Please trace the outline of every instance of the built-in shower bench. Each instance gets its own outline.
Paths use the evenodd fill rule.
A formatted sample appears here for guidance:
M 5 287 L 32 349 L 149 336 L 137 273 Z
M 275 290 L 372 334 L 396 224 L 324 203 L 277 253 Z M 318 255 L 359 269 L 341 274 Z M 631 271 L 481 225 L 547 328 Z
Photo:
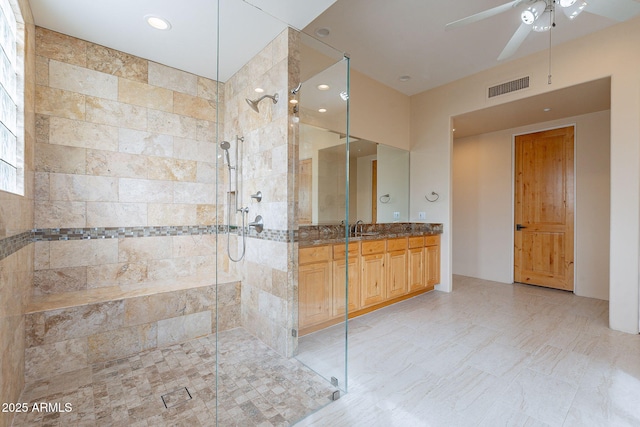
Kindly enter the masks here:
M 237 277 L 224 275 L 217 278 L 205 277 L 187 277 L 143 282 L 132 285 L 116 285 L 48 295 L 34 296 L 28 305 L 26 316 L 26 341 L 27 347 L 25 351 L 26 379 L 31 382 L 90 367 L 94 363 L 107 362 L 130 356 L 146 350 L 160 348 L 210 334 L 215 331 L 234 328 L 240 325 L 240 282 Z

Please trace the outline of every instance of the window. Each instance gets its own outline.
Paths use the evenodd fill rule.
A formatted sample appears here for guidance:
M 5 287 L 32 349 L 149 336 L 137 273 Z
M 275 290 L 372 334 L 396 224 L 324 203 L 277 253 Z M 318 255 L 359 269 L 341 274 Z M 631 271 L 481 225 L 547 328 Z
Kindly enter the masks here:
M 21 105 L 23 96 L 20 92 L 23 86 L 21 80 L 22 76 L 18 65 L 21 61 L 19 48 L 21 44 L 21 36 L 24 26 L 18 21 L 19 11 L 16 4 L 11 5 L 11 0 L 0 0 L 0 190 L 16 193 L 23 194 L 24 190 L 24 166 L 23 162 L 24 152 L 23 138 L 19 136 L 19 128 L 23 125 L 18 113 L 21 109 Z

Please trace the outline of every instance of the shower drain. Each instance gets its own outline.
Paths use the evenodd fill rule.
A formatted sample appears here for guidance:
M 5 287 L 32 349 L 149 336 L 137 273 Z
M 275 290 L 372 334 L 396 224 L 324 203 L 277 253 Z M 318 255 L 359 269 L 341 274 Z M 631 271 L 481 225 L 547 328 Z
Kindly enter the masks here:
M 170 408 L 175 407 L 188 401 L 192 399 L 192 397 L 190 393 L 186 387 L 177 390 L 166 394 L 161 396 L 161 398 L 166 408 Z

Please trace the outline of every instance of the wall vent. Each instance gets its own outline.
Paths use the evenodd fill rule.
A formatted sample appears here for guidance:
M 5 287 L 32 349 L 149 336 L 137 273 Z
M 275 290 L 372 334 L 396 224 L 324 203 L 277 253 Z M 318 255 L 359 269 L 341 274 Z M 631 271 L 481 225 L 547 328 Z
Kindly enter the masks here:
M 497 96 L 524 89 L 529 87 L 529 76 L 521 78 L 511 81 L 494 86 L 488 88 L 488 98 L 491 98 Z

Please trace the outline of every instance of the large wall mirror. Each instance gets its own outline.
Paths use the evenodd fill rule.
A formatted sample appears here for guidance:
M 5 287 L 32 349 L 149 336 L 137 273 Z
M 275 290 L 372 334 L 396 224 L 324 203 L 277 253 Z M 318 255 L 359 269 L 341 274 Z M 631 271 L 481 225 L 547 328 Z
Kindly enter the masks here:
M 349 222 L 354 223 L 358 220 L 370 223 L 409 222 L 409 151 L 350 136 L 349 169 Z M 345 164 L 346 160 L 345 135 L 315 126 L 300 122 L 299 169 L 299 191 L 298 204 L 300 225 L 319 225 L 338 224 L 344 221 L 346 181 Z

